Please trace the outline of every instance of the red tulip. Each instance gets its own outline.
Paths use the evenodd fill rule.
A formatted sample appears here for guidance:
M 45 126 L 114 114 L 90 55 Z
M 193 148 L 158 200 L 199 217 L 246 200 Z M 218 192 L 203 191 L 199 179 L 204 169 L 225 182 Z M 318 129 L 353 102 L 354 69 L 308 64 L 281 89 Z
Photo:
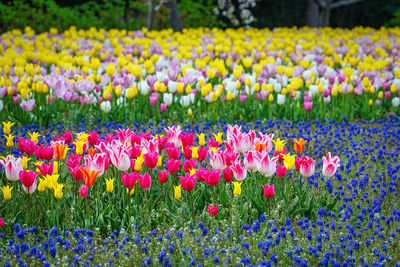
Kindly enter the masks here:
M 232 171 L 230 167 L 229 167 L 225 169 L 223 173 L 223 177 L 225 181 L 229 183 L 232 182 Z
M 171 159 L 166 161 L 167 165 L 167 169 L 169 173 L 173 174 L 179 171 L 181 162 L 182 161 L 178 160 Z
M 158 160 L 158 153 L 148 153 L 144 155 L 144 162 L 145 164 L 148 169 L 152 169 L 156 168 Z
M 32 170 L 26 171 L 27 170 L 23 170 L 19 172 L 19 177 L 24 189 L 24 191 L 28 193 L 28 194 L 32 194 L 36 189 L 37 185 L 36 177 L 38 173 L 39 172 L 33 172 Z
M 136 183 L 139 178 L 138 174 L 136 173 L 126 173 L 126 172 L 121 174 L 121 179 L 125 187 L 131 189 L 135 186 Z
M 197 181 L 196 175 L 191 175 L 188 173 L 187 172 L 185 177 L 181 176 L 179 176 L 180 180 L 180 182 L 183 188 L 188 191 L 192 191 L 194 188 Z
M 264 194 L 266 198 L 272 198 L 275 192 L 275 185 L 271 185 L 271 186 L 267 184 L 265 186 L 263 185 L 260 186 L 264 189 Z
M 217 215 L 218 211 L 218 206 L 214 206 L 213 204 L 210 204 L 207 209 L 207 211 L 211 217 L 213 217 Z
M 3 227 L 5 224 L 3 218 L 0 218 L 0 227 Z
M 207 176 L 206 177 L 206 183 L 209 185 L 217 185 L 220 179 L 220 175 L 221 171 L 220 170 L 216 170 L 214 171 L 209 171 Z
M 157 174 L 159 174 L 158 177 L 159 182 L 162 184 L 166 183 L 168 178 L 168 172 L 166 171 L 161 171 Z
M 184 154 L 185 159 L 189 160 L 192 159 L 192 148 L 188 146 L 187 146 L 183 148 Z
M 151 177 L 149 176 L 147 172 L 143 175 L 140 175 L 139 177 L 139 181 L 140 187 L 144 190 L 148 190 L 150 188 L 151 184 Z
M 286 174 L 287 171 L 285 166 L 281 165 L 277 165 L 276 167 L 276 171 L 277 175 L 279 178 L 283 178 Z

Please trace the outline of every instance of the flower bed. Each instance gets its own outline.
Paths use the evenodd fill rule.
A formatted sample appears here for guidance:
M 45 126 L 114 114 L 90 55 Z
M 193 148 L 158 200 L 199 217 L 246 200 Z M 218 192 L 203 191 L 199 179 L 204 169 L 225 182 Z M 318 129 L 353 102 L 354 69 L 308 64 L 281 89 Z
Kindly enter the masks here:
M 55 263 L 66 265 L 92 263 L 123 265 L 233 264 L 274 265 L 347 265 L 382 264 L 395 265 L 400 259 L 397 252 L 400 212 L 397 208 L 398 175 L 399 118 L 392 116 L 385 119 L 368 122 L 293 123 L 281 121 L 257 121 L 253 123 L 238 122 L 235 127 L 224 123 L 185 124 L 181 127 L 159 123 L 124 125 L 99 121 L 68 126 L 56 124 L 48 128 L 40 128 L 35 125 L 18 128 L 10 123 L 4 125 L 0 146 L 1 155 L 13 154 L 2 159 L 1 184 L 4 199 L 0 204 L 2 220 L 2 235 L 1 260 L 13 264 L 17 262 L 30 264 Z

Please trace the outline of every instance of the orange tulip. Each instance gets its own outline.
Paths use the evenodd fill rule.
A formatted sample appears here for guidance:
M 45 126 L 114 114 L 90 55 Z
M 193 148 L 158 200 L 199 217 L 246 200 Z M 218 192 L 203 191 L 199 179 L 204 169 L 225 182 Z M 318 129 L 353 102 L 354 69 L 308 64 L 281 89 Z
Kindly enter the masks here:
M 303 151 L 304 145 L 309 141 L 302 139 L 304 138 L 300 138 L 298 141 L 295 137 L 294 139 L 294 149 L 296 153 L 301 154 Z
M 66 156 L 67 152 L 69 149 L 67 145 L 68 144 L 62 144 L 56 143 L 54 146 L 54 156 L 57 161 L 62 160 L 64 160 Z
M 93 170 L 89 170 L 89 169 L 85 167 L 85 168 L 79 170 L 82 172 L 83 176 L 83 181 L 86 186 L 90 188 L 91 187 L 93 186 L 97 176 L 100 172 L 100 171 Z
M 88 153 L 93 159 L 93 157 L 96 153 L 96 148 L 87 148 Z
M 266 144 L 260 143 L 255 143 L 256 149 L 258 152 L 263 152 L 261 151 L 265 150 L 266 146 Z

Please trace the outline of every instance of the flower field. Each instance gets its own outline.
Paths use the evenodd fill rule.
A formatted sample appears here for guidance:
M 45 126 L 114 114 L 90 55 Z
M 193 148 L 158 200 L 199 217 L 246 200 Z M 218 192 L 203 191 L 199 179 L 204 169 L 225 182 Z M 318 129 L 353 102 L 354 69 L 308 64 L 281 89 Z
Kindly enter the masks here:
M 216 265 L 277 266 L 399 266 L 400 207 L 398 200 L 400 133 L 400 28 L 373 29 L 360 27 L 351 30 L 326 28 L 226 29 L 185 29 L 181 32 L 106 30 L 99 29 L 79 30 L 73 27 L 63 33 L 55 29 L 39 34 L 27 28 L 3 33 L 0 39 L 0 263 L 5 266 L 93 265 L 98 266 L 212 266 Z
M 399 244 L 400 212 L 397 200 L 399 169 L 399 117 L 390 116 L 386 119 L 371 121 L 315 123 L 274 121 L 239 122 L 234 126 L 224 123 L 184 124 L 180 127 L 159 123 L 125 125 L 99 121 L 70 126 L 58 124 L 46 129 L 31 124 L 19 129 L 11 123 L 4 123 L 1 152 L 8 157 L 2 158 L 1 185 L 4 200 L 0 203 L 2 212 L 1 259 L 7 264 L 60 264 L 169 265 L 183 264 L 196 265 L 230 264 L 275 265 L 365 265 L 393 265 L 400 260 L 396 249 Z
M 90 120 L 99 117 L 117 122 L 168 119 L 172 122 L 182 119 L 213 121 L 220 119 L 228 120 L 273 118 L 294 120 L 315 119 L 368 118 L 383 117 L 392 112 L 398 114 L 400 82 L 399 55 L 399 43 L 400 33 L 398 28 L 374 30 L 370 28 L 357 28 L 350 30 L 325 28 L 320 30 L 304 28 L 230 30 L 206 29 L 185 29 L 183 33 L 174 33 L 170 30 L 158 31 L 148 31 L 104 30 L 92 28 L 86 31 L 73 28 L 59 33 L 56 28 L 38 35 L 29 26 L 23 30 L 15 30 L 2 34 L 0 45 L 0 97 L 1 121 L 11 120 L 23 123 L 35 122 L 45 125 L 67 119 L 77 123 L 83 118 Z

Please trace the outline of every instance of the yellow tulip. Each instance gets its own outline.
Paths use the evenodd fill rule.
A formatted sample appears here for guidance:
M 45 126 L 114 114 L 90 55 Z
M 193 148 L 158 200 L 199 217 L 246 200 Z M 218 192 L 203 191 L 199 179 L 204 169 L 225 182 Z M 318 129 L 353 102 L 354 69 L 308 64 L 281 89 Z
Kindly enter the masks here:
M 106 191 L 110 193 L 113 192 L 114 186 L 114 182 L 115 178 L 110 179 L 112 178 L 108 179 L 104 179 L 106 180 Z
M 39 178 L 39 183 L 37 187 L 37 190 L 40 192 L 44 192 L 47 186 L 46 185 L 46 180 L 41 178 Z
M 234 184 L 233 195 L 241 196 L 239 195 L 241 195 L 241 186 L 242 182 L 232 182 L 233 186 Z
M 9 148 L 14 146 L 14 142 L 13 140 L 14 136 L 10 134 L 7 136 L 5 136 L 6 140 L 7 140 L 6 144 L 7 148 L 8 146 Z
M 181 185 L 177 186 L 174 186 L 174 197 L 177 199 L 181 199 Z
M 75 150 L 76 154 L 81 155 L 84 153 L 84 148 L 83 150 L 85 143 L 86 145 L 86 140 L 79 140 L 75 142 L 74 141 L 75 146 Z
M 2 190 L 3 194 L 5 200 L 10 200 L 12 196 L 11 193 L 11 192 L 13 188 L 14 187 L 4 186 L 0 188 Z
M 290 155 L 290 153 L 286 154 L 283 155 L 284 160 L 283 163 L 285 167 L 287 170 L 291 170 L 293 167 L 295 163 L 295 161 L 296 155 Z
M 283 151 L 285 145 L 287 141 L 285 140 L 280 140 L 280 138 L 277 138 L 276 142 L 275 140 L 272 140 L 273 143 L 274 141 L 275 147 L 275 151 L 279 153 L 279 152 Z
M 63 196 L 63 192 L 62 192 L 64 185 L 65 184 L 57 184 L 54 191 L 54 195 L 56 199 L 61 199 Z
M 135 190 L 134 186 L 129 192 L 129 188 L 126 188 L 127 194 L 132 195 L 134 194 Z
M 22 159 L 21 164 L 23 168 L 23 169 L 27 169 L 28 167 L 28 163 L 31 159 L 31 158 L 23 156 Z
M 159 155 L 157 163 L 157 167 L 160 168 L 162 165 L 162 155 Z
M 220 144 L 222 144 L 223 140 L 222 142 L 222 137 L 223 133 L 221 132 L 219 132 L 216 134 L 213 133 L 214 136 L 216 141 Z
M 34 133 L 28 133 L 30 137 L 31 141 L 32 140 L 36 145 L 38 141 L 38 139 L 40 136 L 40 134 L 36 132 L 32 132 Z
M 201 134 L 196 134 L 199 140 L 199 144 L 200 146 L 204 146 L 205 144 L 205 134 L 203 133 L 199 133 Z

